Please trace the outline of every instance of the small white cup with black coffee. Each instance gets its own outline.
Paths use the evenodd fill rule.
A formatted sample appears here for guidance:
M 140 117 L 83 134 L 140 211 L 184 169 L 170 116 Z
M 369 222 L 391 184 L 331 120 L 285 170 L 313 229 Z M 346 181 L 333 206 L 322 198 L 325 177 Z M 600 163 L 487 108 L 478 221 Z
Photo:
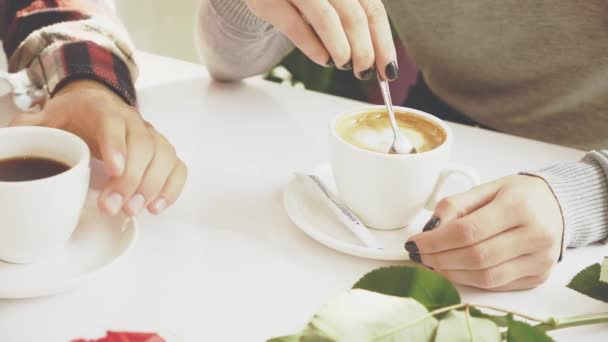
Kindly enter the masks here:
M 389 230 L 407 227 L 422 209 L 433 210 L 446 180 L 452 175 L 457 174 L 463 175 L 472 186 L 480 183 L 477 174 L 470 166 L 449 163 L 453 141 L 453 134 L 450 128 L 445 122 L 434 116 L 418 110 L 401 107 L 394 107 L 398 125 L 402 134 L 406 135 L 416 148 L 418 153 L 410 154 L 388 154 L 393 138 L 393 132 L 384 106 L 372 106 L 339 115 L 330 123 L 329 150 L 331 167 L 341 200 L 370 228 Z
M 0 128 L 0 261 L 23 264 L 41 261 L 61 251 L 77 226 L 89 187 L 90 169 L 90 150 L 82 139 L 70 133 L 55 129 L 40 127 Z

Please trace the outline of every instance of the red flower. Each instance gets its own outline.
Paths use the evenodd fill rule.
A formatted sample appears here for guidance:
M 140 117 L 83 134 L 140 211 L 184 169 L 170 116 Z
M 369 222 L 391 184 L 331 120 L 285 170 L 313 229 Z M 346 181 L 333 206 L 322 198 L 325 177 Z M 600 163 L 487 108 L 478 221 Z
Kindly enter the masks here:
M 152 333 L 146 333 L 124 332 L 116 332 L 108 331 L 106 337 L 99 339 L 93 340 L 89 340 L 81 339 L 73 340 L 70 342 L 166 342 L 166 340 L 156 334 Z

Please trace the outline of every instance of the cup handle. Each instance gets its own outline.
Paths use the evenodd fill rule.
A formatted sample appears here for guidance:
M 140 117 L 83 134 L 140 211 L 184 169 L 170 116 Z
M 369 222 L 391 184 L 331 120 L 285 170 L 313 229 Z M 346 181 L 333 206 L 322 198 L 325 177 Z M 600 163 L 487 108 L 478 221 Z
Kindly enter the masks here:
M 480 184 L 480 179 L 479 175 L 475 169 L 467 165 L 450 163 L 442 170 L 433 191 L 428 200 L 425 206 L 425 209 L 432 212 L 439 201 L 442 198 L 441 193 L 443 188 L 447 181 L 451 176 L 458 175 L 465 177 L 469 182 L 471 188 Z

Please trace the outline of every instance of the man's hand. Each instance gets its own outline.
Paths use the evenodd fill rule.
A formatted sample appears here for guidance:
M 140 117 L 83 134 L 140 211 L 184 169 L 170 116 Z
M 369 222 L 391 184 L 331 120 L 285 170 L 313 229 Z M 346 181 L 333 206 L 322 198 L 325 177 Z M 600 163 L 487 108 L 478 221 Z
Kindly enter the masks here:
M 187 168 L 177 156 L 174 148 L 166 139 L 141 117 L 134 107 L 128 105 L 117 95 L 105 86 L 95 81 L 80 80 L 72 82 L 60 90 L 53 98 L 48 101 L 42 111 L 37 114 L 21 114 L 14 119 L 11 125 L 33 125 L 57 128 L 71 132 L 82 138 L 91 149 L 93 156 L 103 161 L 105 170 L 111 178 L 99 197 L 99 207 L 110 215 L 115 215 L 122 209 L 129 215 L 136 215 L 146 208 L 153 214 L 158 214 L 174 203 L 181 192 L 187 176 Z
M 424 232 L 410 238 L 405 247 L 410 253 L 410 258 L 436 270 L 454 282 L 494 291 L 507 291 L 531 288 L 539 285 L 547 279 L 560 254 L 563 229 L 561 210 L 550 188 L 542 179 L 531 176 L 516 175 L 504 178 L 477 187 L 467 192 L 446 198 L 439 203 L 435 210 L 434 217 L 427 225 Z

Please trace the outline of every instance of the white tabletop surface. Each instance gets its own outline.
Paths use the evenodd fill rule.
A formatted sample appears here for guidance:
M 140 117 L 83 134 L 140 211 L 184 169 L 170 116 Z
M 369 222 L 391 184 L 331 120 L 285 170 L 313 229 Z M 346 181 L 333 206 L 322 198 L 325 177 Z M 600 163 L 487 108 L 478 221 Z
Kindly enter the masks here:
M 212 82 L 203 67 L 153 55 L 141 54 L 140 104 L 143 115 L 170 138 L 189 167 L 190 174 L 185 193 L 173 209 L 161 217 L 141 216 L 139 239 L 130 254 L 92 283 L 66 294 L 48 298 L 25 300 L 0 300 L 0 342 L 65 342 L 77 337 L 98 338 L 107 330 L 170 331 L 185 341 L 262 341 L 270 337 L 297 332 L 324 302 L 348 288 L 366 272 L 389 263 L 347 256 L 326 248 L 309 238 L 291 223 L 282 208 L 282 190 L 295 170 L 307 170 L 326 160 L 326 126 L 333 114 L 363 105 L 357 102 L 274 84 L 257 79 L 235 84 L 221 84 Z M 608 305 L 588 298 L 564 287 L 576 272 L 608 255 L 607 246 L 596 245 L 569 251 L 548 282 L 535 290 L 509 293 L 489 293 L 469 288 L 460 288 L 464 301 L 491 304 L 542 317 L 570 315 L 608 311 Z M 485 180 L 562 161 L 576 160 L 583 154 L 579 151 L 453 124 L 456 139 L 453 160 L 474 165 Z M 607 340 L 608 325 L 570 329 L 552 334 L 560 341 L 579 340 L 594 341 Z M 2 120 L 6 123 L 9 107 L 4 99 Z

